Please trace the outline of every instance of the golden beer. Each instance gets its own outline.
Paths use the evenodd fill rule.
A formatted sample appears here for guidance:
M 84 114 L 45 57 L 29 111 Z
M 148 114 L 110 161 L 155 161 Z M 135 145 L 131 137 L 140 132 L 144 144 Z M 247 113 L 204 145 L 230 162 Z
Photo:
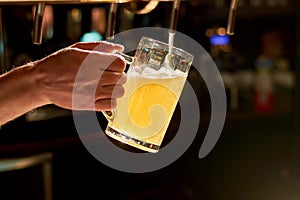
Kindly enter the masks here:
M 128 78 L 127 82 L 125 85 L 125 93 L 123 97 L 118 100 L 114 115 L 114 120 L 109 123 L 110 127 L 120 132 L 121 132 L 129 138 L 133 141 L 127 140 L 122 141 L 136 147 L 140 145 L 134 141 L 143 141 L 145 150 L 149 151 L 148 145 L 150 147 L 150 151 L 154 152 L 158 151 L 155 147 L 159 148 L 169 124 L 186 80 L 186 74 L 179 71 L 175 73 L 166 71 L 155 76 L 152 71 L 148 76 L 147 73 L 140 74 L 133 72 L 128 72 L 127 76 Z M 145 68 L 146 70 L 150 70 L 152 68 Z

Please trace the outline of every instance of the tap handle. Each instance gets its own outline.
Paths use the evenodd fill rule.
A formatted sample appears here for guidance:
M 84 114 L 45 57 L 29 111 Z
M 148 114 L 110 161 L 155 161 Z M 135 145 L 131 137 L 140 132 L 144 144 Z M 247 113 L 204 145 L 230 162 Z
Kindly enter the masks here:
M 113 2 L 113 3 L 110 4 L 110 8 L 109 9 L 107 25 L 106 38 L 111 40 L 114 39 L 114 33 L 116 18 L 117 8 L 118 4 Z
M 171 19 L 170 23 L 169 30 L 171 33 L 175 33 L 177 26 L 179 13 L 180 5 L 180 0 L 174 0 L 173 3 L 172 8 Z
M 41 2 L 36 5 L 34 20 L 33 31 L 33 36 L 32 40 L 33 44 L 41 44 L 42 42 L 43 29 L 42 25 L 44 13 L 45 7 L 45 3 L 43 3 Z
M 229 12 L 228 19 L 227 30 L 227 34 L 229 35 L 233 35 L 234 33 L 234 29 L 235 25 L 236 15 L 238 5 L 238 1 L 240 0 L 231 0 L 231 2 Z

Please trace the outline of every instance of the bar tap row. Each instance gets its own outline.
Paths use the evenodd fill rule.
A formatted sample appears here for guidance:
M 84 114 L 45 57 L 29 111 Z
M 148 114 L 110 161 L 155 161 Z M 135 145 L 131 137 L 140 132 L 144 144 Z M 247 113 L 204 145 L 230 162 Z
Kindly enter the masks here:
M 33 36 L 32 40 L 33 44 L 41 44 L 42 40 L 42 29 L 43 31 L 42 25 L 43 17 L 45 6 L 45 2 L 39 2 L 35 7 L 35 12 L 33 28 Z M 117 0 L 112 2 L 111 2 L 108 15 L 107 24 L 106 39 L 111 40 L 114 38 L 114 34 L 116 19 L 118 4 L 121 3 L 127 2 L 127 0 Z M 232 0 L 229 9 L 228 17 L 227 34 L 229 35 L 233 35 L 234 31 L 235 20 L 238 4 L 238 0 Z M 172 6 L 172 10 L 171 14 L 170 19 L 169 29 L 171 33 L 175 33 L 179 14 L 180 4 L 180 0 L 164 0 L 169 1 L 173 3 Z M 152 11 L 157 5 L 160 2 L 156 0 L 149 0 L 142 12 L 135 11 L 141 13 L 148 13 Z M 86 2 L 84 3 L 95 2 L 106 2 L 106 0 L 82 0 L 79 2 Z M 66 0 L 60 2 L 67 3 L 71 1 Z M 55 2 L 56 3 L 61 1 L 48 1 L 51 3 Z M 2 1 L 0 0 L 0 4 Z

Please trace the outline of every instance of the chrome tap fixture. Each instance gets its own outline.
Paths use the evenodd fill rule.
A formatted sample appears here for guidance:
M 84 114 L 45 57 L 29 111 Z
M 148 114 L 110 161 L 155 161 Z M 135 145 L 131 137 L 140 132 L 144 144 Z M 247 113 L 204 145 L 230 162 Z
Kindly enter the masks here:
M 234 33 L 234 29 L 235 25 L 236 15 L 238 5 L 238 1 L 240 0 L 231 0 L 231 2 L 228 16 L 227 33 L 229 35 L 233 35 Z
M 35 11 L 34 22 L 33 29 L 33 33 L 32 40 L 33 44 L 41 44 L 42 42 L 43 29 L 42 25 L 43 27 L 42 21 L 43 23 L 43 19 L 45 7 L 45 3 L 38 3 L 36 6 Z
M 114 32 L 117 12 L 118 4 L 114 2 L 110 4 L 110 6 L 108 16 L 107 24 L 106 39 L 111 40 L 115 39 L 114 38 Z
M 180 0 L 174 0 L 173 2 L 171 16 L 169 30 L 171 33 L 175 33 L 177 26 L 179 13 L 180 5 Z

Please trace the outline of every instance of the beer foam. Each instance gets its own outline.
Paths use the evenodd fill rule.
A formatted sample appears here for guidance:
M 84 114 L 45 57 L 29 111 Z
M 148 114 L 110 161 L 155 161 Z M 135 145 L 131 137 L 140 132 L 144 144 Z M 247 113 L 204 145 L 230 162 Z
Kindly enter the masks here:
M 158 70 L 155 69 L 146 65 L 141 65 L 143 66 L 136 66 L 132 68 L 128 74 L 128 75 L 145 77 L 150 78 L 156 79 L 159 78 L 172 78 L 188 76 L 186 74 L 179 70 L 174 70 L 169 68 L 163 67 L 162 67 Z

